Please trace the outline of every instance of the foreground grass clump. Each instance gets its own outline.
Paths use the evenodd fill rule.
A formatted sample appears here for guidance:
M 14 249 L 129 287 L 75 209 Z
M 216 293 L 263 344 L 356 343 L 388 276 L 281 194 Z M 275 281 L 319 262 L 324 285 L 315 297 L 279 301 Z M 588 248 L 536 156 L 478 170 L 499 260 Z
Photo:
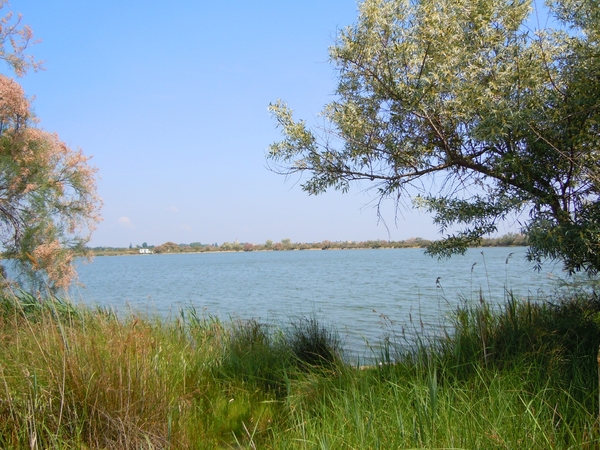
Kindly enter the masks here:
M 270 448 L 274 449 L 371 448 L 536 448 L 597 448 L 600 444 L 598 417 L 598 372 L 596 357 L 600 340 L 600 301 L 592 294 L 580 294 L 549 304 L 521 303 L 512 298 L 497 312 L 483 302 L 476 308 L 461 307 L 456 313 L 453 332 L 419 348 L 397 349 L 396 358 L 383 365 L 362 369 L 343 363 L 338 336 L 314 319 L 301 319 L 282 329 L 273 329 L 254 320 L 227 323 L 198 316 L 192 309 L 169 321 L 129 314 L 125 319 L 108 310 L 93 310 L 54 299 L 40 300 L 26 294 L 4 296 L 0 302 L 0 449 L 60 448 L 129 449 L 152 448 Z
M 205 369 L 218 355 L 217 350 L 223 329 L 216 323 L 199 324 L 184 329 L 179 322 L 165 324 L 132 316 L 122 321 L 109 311 L 82 309 L 53 299 L 40 303 L 29 295 L 18 299 L 8 297 L 3 300 L 0 327 L 3 342 L 0 357 L 0 376 L 4 385 L 0 413 L 0 448 L 138 448 L 142 446 L 165 447 L 172 439 L 181 439 L 182 444 L 190 436 L 186 428 L 194 426 L 193 436 L 210 444 L 213 423 L 201 420 L 210 408 L 204 400 L 214 386 Z

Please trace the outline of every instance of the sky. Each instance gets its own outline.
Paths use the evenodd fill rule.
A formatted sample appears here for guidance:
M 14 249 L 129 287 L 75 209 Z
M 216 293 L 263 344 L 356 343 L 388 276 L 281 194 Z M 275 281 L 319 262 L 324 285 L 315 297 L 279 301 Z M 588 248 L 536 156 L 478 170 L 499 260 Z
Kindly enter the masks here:
M 221 0 L 217 2 L 173 0 L 167 3 L 148 0 L 105 0 L 98 2 L 75 0 L 13 0 L 2 10 L 19 12 L 41 42 L 30 51 L 44 62 L 45 71 L 31 72 L 19 80 L 28 96 L 35 97 L 33 107 L 43 129 L 56 133 L 72 148 L 81 148 L 99 170 L 98 191 L 103 200 L 102 219 L 92 237 L 89 246 L 157 245 L 169 241 L 180 243 L 266 242 L 290 238 L 293 242 L 385 240 L 439 237 L 437 228 L 426 213 L 402 209 L 396 219 L 394 204 L 384 203 L 380 221 L 375 208 L 376 194 L 358 185 L 348 194 L 331 191 L 319 196 L 308 196 L 300 187 L 298 178 L 287 179 L 268 170 L 265 156 L 268 146 L 282 137 L 267 109 L 269 103 L 282 98 L 307 124 L 316 124 L 322 107 L 333 99 L 337 76 L 327 57 L 338 31 L 357 20 L 356 0 L 254 1 Z M 6 66 L 0 72 L 10 75 Z

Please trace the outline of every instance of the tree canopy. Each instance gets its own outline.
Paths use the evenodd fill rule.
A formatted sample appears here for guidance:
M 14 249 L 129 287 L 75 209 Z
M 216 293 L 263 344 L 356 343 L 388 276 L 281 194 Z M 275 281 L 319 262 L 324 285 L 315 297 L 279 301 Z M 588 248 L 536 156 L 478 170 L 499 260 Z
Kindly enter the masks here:
M 600 8 L 596 0 L 559 0 L 548 3 L 549 15 L 560 25 L 556 28 L 534 28 L 531 3 L 526 0 L 365 0 L 360 4 L 358 22 L 340 32 L 329 54 L 338 74 L 337 97 L 322 110 L 326 127 L 310 129 L 304 121 L 294 119 L 291 111 L 282 100 L 269 106 L 283 133 L 283 140 L 271 145 L 267 156 L 274 171 L 285 174 L 308 173 L 302 187 L 310 194 L 319 194 L 331 188 L 347 191 L 355 180 L 367 180 L 381 197 L 403 198 L 415 188 L 420 193 L 412 198 L 414 205 L 428 210 L 446 237 L 430 246 L 428 252 L 442 256 L 463 252 L 486 235 L 496 231 L 500 220 L 517 213 L 529 241 L 529 258 L 538 264 L 543 258 L 562 259 L 567 270 L 597 273 L 600 268 L 600 45 Z
M 4 257 L 14 260 L 22 271 L 33 280 L 41 281 L 50 288 L 67 288 L 75 274 L 73 266 L 74 250 L 83 248 L 99 219 L 100 200 L 96 193 L 96 169 L 89 165 L 89 159 L 79 150 L 72 150 L 54 134 L 38 128 L 30 104 L 21 87 L 16 81 L 0 74 L 0 243 Z M 29 69 L 38 70 L 42 65 L 25 52 L 33 41 L 33 36 L 29 27 L 20 25 L 20 16 L 15 19 L 10 13 L 0 20 L 0 58 L 7 62 L 19 77 Z M 0 0 L 0 9 L 7 3 Z

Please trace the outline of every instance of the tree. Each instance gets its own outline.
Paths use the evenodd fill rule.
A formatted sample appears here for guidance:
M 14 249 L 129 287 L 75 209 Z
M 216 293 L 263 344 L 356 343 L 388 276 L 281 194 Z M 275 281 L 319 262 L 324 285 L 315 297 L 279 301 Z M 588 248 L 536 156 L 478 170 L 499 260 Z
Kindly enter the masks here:
M 8 12 L 4 17 L 0 18 L 0 59 L 4 60 L 19 77 L 24 76 L 29 69 L 36 71 L 42 68 L 42 63 L 35 60 L 34 55 L 25 53 L 31 45 L 37 43 L 33 38 L 33 33 L 31 29 L 28 25 L 21 26 L 21 22 L 22 18 L 20 13 L 15 20 L 13 12 Z M 7 0 L 0 0 L 0 10 L 9 3 Z
M 169 241 L 155 247 L 154 250 L 155 253 L 179 252 L 181 250 L 179 245 L 173 242 Z
M 0 74 L 0 240 L 4 256 L 14 260 L 19 268 L 34 281 L 42 282 L 51 289 L 66 288 L 75 275 L 73 264 L 74 255 L 83 251 L 92 231 L 99 220 L 101 202 L 96 193 L 95 168 L 88 164 L 89 159 L 79 150 L 72 150 L 56 135 L 37 128 L 30 104 L 19 84 L 6 76 Z M 33 41 L 31 30 L 26 26 L 20 27 L 20 16 L 15 22 L 11 13 L 0 20 L 0 57 L 10 65 L 18 76 L 24 75 L 27 69 L 39 70 L 40 64 L 24 52 Z M 0 0 L 0 9 L 6 2 Z
M 461 253 L 484 236 L 495 231 L 500 220 L 517 213 L 530 246 L 528 257 L 538 265 L 543 258 L 562 259 L 567 270 L 597 273 L 600 268 L 600 49 L 600 11 L 595 0 L 556 0 L 549 5 L 549 14 L 561 23 L 562 29 L 528 29 L 532 7 L 528 0 L 365 0 L 360 6 L 357 23 L 342 31 L 329 53 L 338 73 L 337 97 L 322 111 L 326 126 L 318 130 L 310 130 L 304 121 L 296 121 L 287 105 L 280 101 L 269 106 L 285 138 L 271 145 L 268 155 L 274 171 L 284 174 L 306 173 L 310 176 L 301 186 L 310 194 L 319 194 L 331 188 L 347 191 L 355 181 L 364 180 L 376 189 L 380 199 L 391 197 L 400 203 L 414 189 L 413 205 L 431 211 L 445 238 L 429 246 L 428 252 L 442 256 Z M 449 232 L 459 225 L 460 232 Z

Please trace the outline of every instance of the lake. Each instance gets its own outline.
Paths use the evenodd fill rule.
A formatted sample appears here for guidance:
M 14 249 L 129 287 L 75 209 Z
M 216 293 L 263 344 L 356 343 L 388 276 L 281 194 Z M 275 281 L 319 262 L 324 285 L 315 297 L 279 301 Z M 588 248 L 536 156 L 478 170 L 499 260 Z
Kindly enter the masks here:
M 78 265 L 79 279 L 86 286 L 73 288 L 71 295 L 73 301 L 90 305 L 109 306 L 121 313 L 132 311 L 172 318 L 185 308 L 194 307 L 199 314 L 218 317 L 223 320 L 253 318 L 271 325 L 284 325 L 300 317 L 315 317 L 324 324 L 337 329 L 348 351 L 363 358 L 373 357 L 371 348 L 380 343 L 382 336 L 389 334 L 398 336 L 405 332 L 409 335 L 416 329 L 442 326 L 460 302 L 479 302 L 479 292 L 492 303 L 503 303 L 507 289 L 519 296 L 537 299 L 553 290 L 557 276 L 562 276 L 559 266 L 550 265 L 537 273 L 525 259 L 525 247 L 470 249 L 466 255 L 440 261 L 425 255 L 422 249 L 393 249 L 174 254 L 164 254 L 96 257 L 92 263 Z

